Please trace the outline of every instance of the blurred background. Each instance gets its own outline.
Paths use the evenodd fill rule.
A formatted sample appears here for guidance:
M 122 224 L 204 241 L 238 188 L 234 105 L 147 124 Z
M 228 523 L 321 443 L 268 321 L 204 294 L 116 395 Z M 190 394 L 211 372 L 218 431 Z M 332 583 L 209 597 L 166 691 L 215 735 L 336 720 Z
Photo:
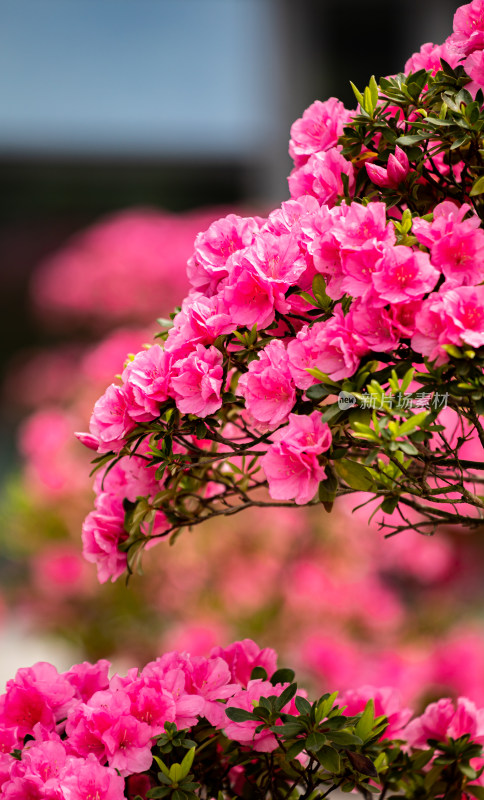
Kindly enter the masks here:
M 335 96 L 354 108 L 349 80 L 362 88 L 371 76 L 395 74 L 424 41 L 441 43 L 451 31 L 454 0 L 365 0 L 130 0 L 0 0 L 0 365 L 2 385 L 0 468 L 0 687 L 18 666 L 49 658 L 62 670 L 76 660 L 112 657 L 119 666 L 141 663 L 166 648 L 181 647 L 199 653 L 245 635 L 281 650 L 285 662 L 299 667 L 316 689 L 360 683 L 393 684 L 413 702 L 441 692 L 465 693 L 483 703 L 484 638 L 481 569 L 483 558 L 478 539 L 447 530 L 434 542 L 417 536 L 390 542 L 343 506 L 331 518 L 302 512 L 247 516 L 180 539 L 173 549 L 156 548 L 143 581 L 98 587 L 93 567 L 80 558 L 80 528 L 92 504 L 89 458 L 71 432 L 86 429 L 92 404 L 121 369 L 127 352 L 136 352 L 155 330 L 154 318 L 168 313 L 186 294 L 185 264 L 197 232 L 225 213 L 264 214 L 288 197 L 286 178 L 292 166 L 287 153 L 290 125 L 314 99 Z

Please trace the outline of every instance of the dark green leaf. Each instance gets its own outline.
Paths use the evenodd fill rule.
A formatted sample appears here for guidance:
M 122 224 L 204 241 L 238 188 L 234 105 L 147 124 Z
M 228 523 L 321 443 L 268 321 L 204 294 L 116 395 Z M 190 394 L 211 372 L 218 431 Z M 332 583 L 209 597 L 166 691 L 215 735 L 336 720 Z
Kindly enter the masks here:
M 334 467 L 338 475 L 352 488 L 356 490 L 371 491 L 375 491 L 375 483 L 369 469 L 358 462 L 347 459 L 342 459 L 335 462 Z
M 258 666 L 254 667 L 251 673 L 250 679 L 252 680 L 257 679 L 267 680 L 267 673 L 265 669 L 261 666 Z
M 293 670 L 286 668 L 280 668 L 271 676 L 270 680 L 273 686 L 279 683 L 291 683 L 294 681 L 295 673 Z
M 311 705 L 307 699 L 299 695 L 295 699 L 295 705 L 300 714 L 305 715 L 309 715 L 311 712 Z
M 233 707 L 226 707 L 225 712 L 229 719 L 235 722 L 257 721 L 257 717 L 252 713 L 244 709 Z
M 316 731 L 309 734 L 306 740 L 306 749 L 316 752 L 322 748 L 326 743 L 326 737 L 322 734 Z

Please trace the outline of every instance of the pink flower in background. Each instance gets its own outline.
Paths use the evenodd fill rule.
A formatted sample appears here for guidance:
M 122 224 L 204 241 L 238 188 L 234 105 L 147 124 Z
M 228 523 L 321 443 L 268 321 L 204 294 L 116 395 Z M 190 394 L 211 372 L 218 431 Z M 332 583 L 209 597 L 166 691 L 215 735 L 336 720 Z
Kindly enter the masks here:
M 175 363 L 171 380 L 171 389 L 174 393 L 176 405 L 180 412 L 195 414 L 201 417 L 208 416 L 220 408 L 222 404 L 221 394 L 223 373 L 222 368 L 222 355 L 214 346 L 206 348 L 202 345 L 197 345 L 193 353 Z
M 240 377 L 237 388 L 237 393 L 245 399 L 247 410 L 256 422 L 271 427 L 275 427 L 288 419 L 288 416 L 294 405 L 296 397 L 294 384 L 288 372 L 288 356 L 283 343 L 279 340 L 272 340 L 259 354 L 259 358 L 250 363 L 249 370 Z
M 327 477 L 324 469 L 318 462 L 318 456 L 331 446 L 331 435 L 328 424 L 321 422 L 321 413 L 315 410 L 309 417 L 290 414 L 288 426 L 276 432 L 273 437 L 273 443 L 261 460 L 269 485 L 269 492 L 272 498 L 278 500 L 294 499 L 297 504 L 305 504 L 313 498 L 320 481 Z
M 342 135 L 344 126 L 349 122 L 352 113 L 344 107 L 343 103 L 336 98 L 332 97 L 324 102 L 318 100 L 311 104 L 303 113 L 302 118 L 296 120 L 291 127 L 291 138 L 289 144 L 289 153 L 297 167 L 301 166 L 306 163 L 310 156 L 319 152 L 325 151 L 336 146 L 338 138 Z

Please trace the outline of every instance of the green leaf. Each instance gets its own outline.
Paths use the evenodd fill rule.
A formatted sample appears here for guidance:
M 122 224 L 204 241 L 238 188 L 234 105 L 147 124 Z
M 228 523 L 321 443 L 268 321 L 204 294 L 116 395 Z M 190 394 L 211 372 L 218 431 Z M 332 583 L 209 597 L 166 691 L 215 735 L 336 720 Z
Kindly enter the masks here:
M 274 687 L 277 683 L 291 683 L 294 681 L 295 673 L 293 670 L 286 668 L 279 669 L 271 676 L 270 681 Z
M 284 690 L 279 697 L 278 696 L 275 705 L 278 712 L 293 698 L 297 691 L 297 684 L 293 683 L 284 689 Z
M 376 491 L 375 483 L 371 473 L 367 468 L 358 462 L 347 459 L 342 459 L 334 463 L 334 468 L 338 475 L 352 488 L 356 490 L 367 491 Z
M 398 436 L 402 436 L 406 435 L 414 430 L 421 425 L 421 424 L 426 418 L 430 412 L 429 411 L 425 411 L 413 415 L 408 418 L 402 423 L 398 426 Z
M 267 680 L 268 676 L 266 670 L 261 666 L 258 666 L 254 667 L 251 673 L 250 679 L 252 680 L 257 679 Z
M 305 747 L 305 743 L 304 739 L 300 739 L 288 748 L 286 752 L 286 758 L 289 760 L 296 758 L 299 754 Z
M 235 722 L 257 721 L 257 717 L 253 713 L 248 711 L 244 709 L 233 707 L 225 707 L 225 713 L 229 719 Z
M 372 731 L 375 717 L 375 708 L 373 699 L 369 699 L 362 714 L 355 727 L 355 733 L 364 741 L 369 737 Z
M 466 792 L 479 800 L 484 800 L 484 787 L 476 785 L 467 785 L 465 790 Z
M 181 763 L 182 773 L 182 778 L 186 778 L 189 773 L 194 760 L 195 752 L 196 748 L 193 747 L 188 750 Z
M 348 730 L 344 729 L 339 731 L 333 731 L 327 735 L 334 743 L 339 744 L 345 746 L 356 744 L 357 745 L 362 745 L 362 741 L 360 737 L 352 733 Z
M 420 142 L 428 138 L 426 134 L 423 135 L 419 134 L 414 135 L 407 135 L 399 137 L 396 141 L 397 145 L 407 146 L 411 146 Z
M 306 395 L 309 399 L 317 401 L 333 393 L 332 391 L 327 389 L 323 384 L 316 384 L 309 387 L 306 391 Z
M 332 747 L 325 745 L 317 751 L 317 759 L 328 772 L 335 774 L 339 773 L 341 765 L 340 762 L 340 756 Z
M 306 740 L 306 749 L 311 751 L 316 752 L 322 748 L 326 743 L 326 737 L 322 734 L 316 731 L 309 734 Z
M 470 192 L 470 196 L 472 197 L 477 196 L 484 193 L 484 176 L 482 176 L 476 180 L 473 185 Z
M 364 99 L 362 94 L 361 94 L 355 85 L 350 81 L 351 86 L 357 101 L 359 103 L 362 108 Z
M 295 699 L 295 704 L 296 708 L 301 715 L 310 715 L 312 707 L 308 700 L 302 696 L 298 695 Z

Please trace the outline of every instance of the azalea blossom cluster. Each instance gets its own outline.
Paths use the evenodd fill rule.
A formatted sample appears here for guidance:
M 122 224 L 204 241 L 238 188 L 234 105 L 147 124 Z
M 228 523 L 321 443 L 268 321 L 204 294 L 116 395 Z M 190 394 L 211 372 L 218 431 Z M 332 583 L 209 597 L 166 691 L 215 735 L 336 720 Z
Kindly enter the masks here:
M 223 797 L 236 797 L 259 784 L 265 772 L 265 796 L 277 796 L 277 787 L 298 785 L 300 797 L 308 797 L 315 785 L 354 788 L 366 797 L 369 781 L 379 790 L 398 789 L 402 796 L 411 796 L 413 781 L 425 778 L 425 765 L 434 762 L 429 788 L 443 786 L 463 791 L 462 797 L 480 796 L 484 736 L 484 711 L 465 698 L 432 702 L 419 717 L 403 706 L 393 690 L 368 686 L 347 692 L 337 701 L 337 692 L 311 704 L 293 681 L 293 671 L 276 669 L 276 651 L 260 648 L 251 640 L 242 640 L 224 648 L 216 647 L 206 659 L 179 652 L 168 652 L 140 669 L 132 668 L 125 677 L 108 674 L 110 662 L 82 663 L 61 674 L 47 661 L 19 670 L 0 698 L 0 797 L 10 800 L 77 800 L 170 797 L 192 798 L 222 792 Z M 267 753 L 278 753 L 268 771 Z M 426 759 L 413 761 L 413 751 Z
M 453 33 L 442 48 L 427 45 L 409 61 L 408 73 L 371 82 L 362 94 L 355 88 L 360 107 L 351 113 L 337 99 L 313 103 L 291 129 L 290 152 L 296 164 L 288 179 L 291 198 L 264 218 L 228 215 L 198 234 L 186 268 L 191 290 L 158 342 L 128 361 L 119 382 L 111 384 L 94 406 L 89 432 L 78 437 L 99 454 L 96 509 L 85 522 L 83 537 L 86 556 L 100 565 L 103 580 L 119 575 L 125 557 L 130 570 L 143 546 L 213 515 L 234 513 L 253 504 L 300 505 L 322 502 L 329 511 L 336 496 L 366 489 L 377 499 L 384 516 L 398 510 L 400 521 L 389 525 L 393 532 L 415 527 L 428 533 L 444 522 L 474 527 L 482 517 L 479 460 L 462 459 L 461 444 L 471 442 L 482 453 L 484 433 L 480 418 L 484 410 L 484 294 L 481 261 L 484 250 L 480 136 L 484 119 L 482 90 L 461 64 L 463 52 L 478 53 L 484 3 L 476 0 L 456 13 Z M 138 458 L 153 477 L 149 490 L 135 501 L 136 481 L 113 508 L 107 475 L 114 465 L 127 475 L 127 461 Z M 388 394 L 402 396 L 409 391 L 417 396 L 445 391 L 454 420 L 452 430 L 442 423 L 437 409 L 414 413 L 404 407 L 389 409 Z M 379 403 L 364 415 L 356 401 L 369 394 Z M 343 408 L 336 402 L 342 392 L 357 404 Z M 261 499 L 266 486 L 271 499 Z

